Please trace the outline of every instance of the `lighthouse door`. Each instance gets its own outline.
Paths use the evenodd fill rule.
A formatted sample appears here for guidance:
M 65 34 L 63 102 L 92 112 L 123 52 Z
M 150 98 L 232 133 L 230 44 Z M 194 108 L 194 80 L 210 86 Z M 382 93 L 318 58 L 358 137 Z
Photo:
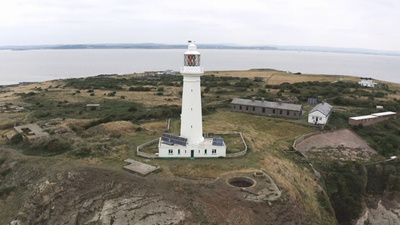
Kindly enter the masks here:
M 193 159 L 194 155 L 194 150 L 191 150 L 191 156 Z

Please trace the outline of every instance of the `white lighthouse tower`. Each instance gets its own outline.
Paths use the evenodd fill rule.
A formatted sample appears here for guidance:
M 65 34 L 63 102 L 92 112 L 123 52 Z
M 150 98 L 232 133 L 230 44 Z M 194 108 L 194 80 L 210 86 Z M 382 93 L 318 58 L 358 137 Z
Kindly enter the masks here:
M 197 46 L 189 41 L 188 49 L 184 54 L 184 65 L 181 70 L 183 77 L 182 106 L 180 135 L 176 136 L 171 134 L 163 134 L 159 142 L 159 157 L 166 158 L 185 158 L 189 157 L 193 158 L 198 157 L 225 157 L 226 153 L 226 147 L 222 138 L 203 138 L 202 119 L 202 114 L 200 77 L 203 75 L 203 70 L 200 66 L 200 54 L 197 50 Z
M 181 123 L 180 136 L 188 139 L 189 144 L 196 144 L 200 143 L 204 141 L 202 134 L 202 116 L 201 95 L 200 78 L 203 74 L 203 70 L 200 66 L 200 54 L 197 50 L 195 45 L 189 41 L 188 51 L 184 52 L 184 65 L 180 72 L 183 76 L 182 108 L 181 117 Z

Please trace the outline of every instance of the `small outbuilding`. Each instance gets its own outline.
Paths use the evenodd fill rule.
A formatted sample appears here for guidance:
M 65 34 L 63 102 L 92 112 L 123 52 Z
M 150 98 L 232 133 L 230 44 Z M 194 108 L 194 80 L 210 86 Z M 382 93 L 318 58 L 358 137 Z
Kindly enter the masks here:
M 354 126 L 362 124 L 364 126 L 372 125 L 389 119 L 395 119 L 397 118 L 397 114 L 398 113 L 389 111 L 387 112 L 376 113 L 369 115 L 360 116 L 354 117 L 350 117 L 348 122 L 350 125 L 354 125 Z
M 101 109 L 100 108 L 100 104 L 87 104 L 86 107 L 86 111 L 93 111 Z
M 361 79 L 358 83 L 362 86 L 366 87 L 370 87 L 374 88 L 377 84 L 372 78 L 363 77 L 359 78 Z
M 322 102 L 314 107 L 309 113 L 308 118 L 308 123 L 316 124 L 326 124 L 332 112 L 333 108 L 333 106 L 325 102 Z

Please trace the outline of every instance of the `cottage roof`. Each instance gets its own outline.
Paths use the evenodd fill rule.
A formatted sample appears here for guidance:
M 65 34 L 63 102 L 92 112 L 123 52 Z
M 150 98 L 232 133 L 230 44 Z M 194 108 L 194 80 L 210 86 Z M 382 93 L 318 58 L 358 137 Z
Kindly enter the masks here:
M 370 115 L 365 115 L 363 116 L 351 117 L 348 119 L 355 120 L 359 120 L 372 119 L 376 118 L 376 116 Z
M 380 116 L 397 115 L 397 113 L 389 111 L 386 112 L 376 113 L 370 115 L 377 116 L 379 117 Z
M 90 107 L 98 107 L 101 105 L 99 104 L 88 104 L 85 106 Z
M 325 102 L 326 103 L 321 103 L 315 106 L 309 113 L 310 114 L 314 112 L 318 111 L 323 114 L 323 115 L 328 116 L 331 111 L 333 107 L 333 106 Z
M 232 104 L 244 105 L 249 106 L 255 106 L 268 108 L 279 109 L 288 110 L 299 111 L 302 109 L 302 105 L 297 104 L 283 103 L 278 102 L 262 101 L 257 100 L 245 99 L 234 98 L 231 103 Z

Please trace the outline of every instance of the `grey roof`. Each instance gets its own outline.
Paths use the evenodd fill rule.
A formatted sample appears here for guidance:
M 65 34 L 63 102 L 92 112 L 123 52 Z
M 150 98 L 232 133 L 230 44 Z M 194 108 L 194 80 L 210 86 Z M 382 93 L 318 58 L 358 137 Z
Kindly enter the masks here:
M 321 112 L 323 115 L 328 116 L 331 111 L 333 107 L 333 106 L 325 102 L 326 103 L 321 103 L 315 106 L 309 113 L 309 114 L 314 112 L 317 111 Z
M 254 106 L 270 108 L 277 109 L 289 110 L 298 111 L 302 110 L 302 105 L 296 104 L 284 103 L 265 101 L 254 100 L 248 99 L 244 99 L 234 98 L 231 103 L 232 104 L 244 105 L 249 106 Z

